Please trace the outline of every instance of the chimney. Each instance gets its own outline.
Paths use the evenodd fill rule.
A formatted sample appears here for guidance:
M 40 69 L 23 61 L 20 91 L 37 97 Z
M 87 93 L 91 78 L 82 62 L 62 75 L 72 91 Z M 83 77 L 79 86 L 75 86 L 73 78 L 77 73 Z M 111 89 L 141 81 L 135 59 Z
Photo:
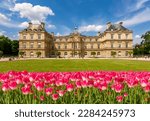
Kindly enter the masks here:
M 111 26 L 111 22 L 108 22 L 107 25 L 107 29 Z
M 45 24 L 46 23 L 42 22 L 41 23 L 42 28 L 45 28 Z
M 97 36 L 100 36 L 101 34 L 100 30 L 97 34 Z
M 51 32 L 51 35 L 54 36 L 54 32 Z
M 31 22 L 27 23 L 29 24 L 29 28 L 31 28 L 32 24 Z
M 118 23 L 122 26 L 123 24 L 123 22 Z

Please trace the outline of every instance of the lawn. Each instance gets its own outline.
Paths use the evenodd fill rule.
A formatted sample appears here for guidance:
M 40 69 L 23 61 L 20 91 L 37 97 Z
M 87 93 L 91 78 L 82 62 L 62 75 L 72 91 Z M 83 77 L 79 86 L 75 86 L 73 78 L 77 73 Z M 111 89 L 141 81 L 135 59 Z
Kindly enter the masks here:
M 103 70 L 113 70 L 117 71 L 126 70 L 147 71 L 150 71 L 150 62 L 146 61 L 131 60 L 107 59 L 85 59 L 81 60 L 75 59 L 74 60 L 70 59 L 52 59 L 54 60 L 49 59 L 49 60 L 42 59 L 40 60 L 23 60 L 7 62 L 0 62 L 0 72 L 6 72 L 10 70 L 14 70 L 19 71 L 26 70 L 30 72 L 46 72 L 50 71 L 54 72 L 61 71 L 61 72 L 68 71 L 86 71 Z

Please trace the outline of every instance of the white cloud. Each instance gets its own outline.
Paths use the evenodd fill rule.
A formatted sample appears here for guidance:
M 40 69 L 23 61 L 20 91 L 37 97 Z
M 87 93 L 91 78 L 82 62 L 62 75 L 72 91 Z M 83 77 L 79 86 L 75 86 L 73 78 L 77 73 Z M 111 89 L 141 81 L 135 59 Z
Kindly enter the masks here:
M 21 23 L 20 22 L 19 27 L 24 28 L 28 27 L 29 23 L 28 25 L 28 21 L 27 23 L 26 21 Z
M 144 7 L 145 7 L 145 3 L 149 1 L 150 1 L 150 0 L 137 0 L 136 3 L 135 3 L 132 5 L 130 5 L 129 11 L 132 12 L 136 11 Z
M 51 29 L 55 29 L 57 27 L 54 25 L 49 24 L 48 23 L 47 28 Z
M 142 37 L 139 35 L 135 35 L 135 38 L 140 39 Z
M 1 13 L 0 14 L 0 25 L 2 25 L 8 27 L 13 27 L 13 24 L 10 23 L 11 20 L 5 15 Z
M 7 9 L 7 10 L 11 10 L 15 4 L 16 2 L 16 0 L 3 0 L 0 4 L 0 8 Z
M 62 36 L 59 32 L 55 35 L 58 36 Z
M 0 22 L 6 22 L 10 21 L 9 17 L 8 19 L 7 16 L 3 15 L 5 14 L 0 13 Z
M 140 44 L 142 40 L 140 35 L 135 35 L 133 41 L 134 46 L 136 44 Z
M 7 32 L 3 31 L 0 31 L 0 36 L 5 34 Z
M 83 26 L 79 27 L 79 32 L 93 32 L 91 31 L 95 32 L 100 31 L 104 28 L 103 27 L 102 25 L 86 25 L 88 26 Z
M 34 21 L 38 21 L 42 22 L 40 21 L 45 21 L 45 20 L 48 15 L 54 15 L 53 10 L 52 12 L 51 8 L 44 6 L 36 5 L 34 6 L 30 3 L 16 3 L 13 9 L 11 10 L 14 11 L 19 12 L 21 18 L 26 18 L 31 21 L 34 22 Z
M 128 19 L 123 21 L 124 25 L 126 26 L 130 26 L 142 23 L 150 21 L 150 15 L 149 17 L 150 12 L 150 8 L 146 8 L 145 10 L 139 13 L 138 13 L 132 17 Z

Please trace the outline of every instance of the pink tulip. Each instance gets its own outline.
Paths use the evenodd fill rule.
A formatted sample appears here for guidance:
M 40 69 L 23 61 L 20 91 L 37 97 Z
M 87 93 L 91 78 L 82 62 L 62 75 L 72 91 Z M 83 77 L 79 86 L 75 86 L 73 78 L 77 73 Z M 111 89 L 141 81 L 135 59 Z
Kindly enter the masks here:
M 40 100 L 43 101 L 44 101 L 45 97 L 44 99 L 44 96 L 40 96 Z
M 64 97 L 62 96 L 66 93 L 65 92 L 64 90 L 59 90 L 58 93 L 60 97 Z
M 81 82 L 80 81 L 76 81 L 76 84 L 77 88 L 81 88 Z
M 46 95 L 51 95 L 53 91 L 53 88 L 46 88 L 45 91 Z
M 24 95 L 26 95 L 31 93 L 31 88 L 29 87 L 25 87 L 27 86 L 23 87 L 22 86 L 21 90 Z
M 118 102 L 122 102 L 123 100 L 123 96 L 117 96 L 116 99 Z
M 115 92 L 120 93 L 124 87 L 123 84 L 115 84 L 114 87 Z
M 72 91 L 74 86 L 71 84 L 69 84 L 67 86 L 66 85 L 67 91 L 71 92 Z
M 127 97 L 129 95 L 126 93 L 124 93 L 124 97 Z
M 55 102 L 59 97 L 59 95 L 57 94 L 52 94 L 52 98 Z
M 35 87 L 38 91 L 42 91 L 44 88 L 44 82 L 42 82 L 38 81 L 40 82 L 35 82 L 34 87 L 35 85 Z
M 8 83 L 4 83 L 3 85 L 2 83 L 2 89 L 4 92 L 9 90 L 10 89 Z
M 150 85 L 147 85 L 149 86 L 144 87 L 144 91 L 147 93 L 148 92 L 150 92 Z
M 10 89 L 13 90 L 17 88 L 17 83 L 15 82 L 10 82 L 9 85 Z

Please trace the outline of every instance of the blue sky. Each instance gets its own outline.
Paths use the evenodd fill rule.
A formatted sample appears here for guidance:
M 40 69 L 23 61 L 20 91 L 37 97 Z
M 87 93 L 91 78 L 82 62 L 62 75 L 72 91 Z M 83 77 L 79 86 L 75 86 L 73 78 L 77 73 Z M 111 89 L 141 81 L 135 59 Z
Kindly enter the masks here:
M 110 21 L 113 23 L 119 23 L 121 20 L 124 24 L 124 26 L 128 28 L 134 32 L 134 43 L 140 43 L 140 36 L 147 31 L 150 30 L 150 0 L 0 0 L 0 35 L 4 34 L 12 39 L 18 39 L 18 32 L 27 26 L 29 21 L 32 21 L 33 23 L 46 22 L 46 28 L 48 32 L 53 32 L 57 35 L 64 35 L 68 34 L 73 31 L 73 29 L 77 26 L 79 31 L 83 34 L 88 35 L 95 35 L 99 31 L 105 31 L 106 23 Z

